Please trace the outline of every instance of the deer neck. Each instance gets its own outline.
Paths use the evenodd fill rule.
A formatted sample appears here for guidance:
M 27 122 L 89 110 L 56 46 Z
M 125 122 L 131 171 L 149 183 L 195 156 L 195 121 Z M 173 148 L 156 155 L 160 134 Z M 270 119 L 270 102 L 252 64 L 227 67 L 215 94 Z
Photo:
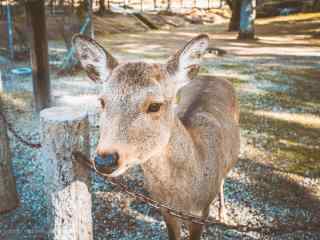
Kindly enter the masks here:
M 170 139 L 167 145 L 160 154 L 154 157 L 142 165 L 145 177 L 146 186 L 153 197 L 159 201 L 164 202 L 173 207 L 190 211 L 194 202 L 194 196 L 198 196 L 199 188 L 199 176 L 201 176 L 201 162 L 197 160 L 199 155 L 197 151 L 191 135 L 178 118 L 174 121 Z M 193 214 L 198 214 L 198 209 L 193 209 L 196 210 Z
M 185 164 L 187 163 L 192 164 L 198 162 L 196 161 L 198 156 L 194 142 L 192 137 L 190 133 L 187 128 L 186 128 L 178 117 L 175 117 L 174 122 L 174 124 L 169 142 L 167 146 L 167 153 L 166 157 L 168 161 L 172 162 L 174 164 L 178 164 L 180 163 Z
M 170 139 L 168 143 L 160 153 L 152 157 L 143 167 L 144 171 L 147 171 L 152 174 L 152 172 L 159 174 L 159 170 L 164 173 L 159 175 L 161 178 L 167 177 L 174 178 L 174 175 L 182 175 L 194 172 L 199 168 L 198 154 L 192 137 L 189 132 L 185 127 L 178 117 L 175 117 L 173 123 L 171 135 Z

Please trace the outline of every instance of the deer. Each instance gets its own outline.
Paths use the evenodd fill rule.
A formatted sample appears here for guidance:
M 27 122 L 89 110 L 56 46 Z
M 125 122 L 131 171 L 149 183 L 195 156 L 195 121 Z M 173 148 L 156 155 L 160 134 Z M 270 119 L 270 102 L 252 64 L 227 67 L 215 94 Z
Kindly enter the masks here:
M 96 169 L 111 177 L 118 177 L 137 164 L 142 167 L 146 186 L 152 198 L 179 210 L 199 217 L 208 218 L 210 205 L 216 197 L 220 197 L 219 217 L 224 215 L 223 183 L 225 178 L 237 161 L 240 147 L 239 120 L 239 107 L 235 90 L 230 82 L 224 79 L 206 75 L 198 75 L 201 62 L 208 48 L 210 38 L 205 34 L 200 34 L 187 43 L 164 63 L 149 63 L 142 61 L 120 62 L 94 40 L 82 35 L 74 35 L 72 42 L 81 65 L 91 80 L 96 83 L 101 85 L 101 92 L 99 97 L 100 111 L 99 139 L 96 149 L 96 157 L 92 160 Z M 161 210 L 170 240 L 181 240 L 181 224 L 187 224 L 190 240 L 200 240 L 203 230 L 203 226 L 197 223 L 183 221 L 165 211 Z

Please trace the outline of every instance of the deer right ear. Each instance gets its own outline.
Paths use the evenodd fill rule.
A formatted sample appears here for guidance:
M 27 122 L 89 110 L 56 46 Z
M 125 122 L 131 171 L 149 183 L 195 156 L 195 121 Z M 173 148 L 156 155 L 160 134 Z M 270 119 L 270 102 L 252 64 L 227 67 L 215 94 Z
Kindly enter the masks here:
M 201 58 L 203 57 L 207 50 L 209 42 L 209 37 L 205 34 L 201 34 L 194 38 L 186 44 L 183 48 L 176 52 L 176 54 L 171 57 L 167 63 L 166 67 L 169 74 L 175 78 L 173 78 L 176 84 L 176 92 L 182 87 L 190 82 L 190 76 L 194 75 L 198 70 L 201 62 Z
M 72 39 L 72 44 L 76 51 L 79 60 L 82 66 L 91 80 L 101 83 L 107 80 L 110 75 L 112 71 L 118 64 L 117 60 L 109 53 L 105 50 L 102 46 L 92 39 L 83 35 L 75 35 Z

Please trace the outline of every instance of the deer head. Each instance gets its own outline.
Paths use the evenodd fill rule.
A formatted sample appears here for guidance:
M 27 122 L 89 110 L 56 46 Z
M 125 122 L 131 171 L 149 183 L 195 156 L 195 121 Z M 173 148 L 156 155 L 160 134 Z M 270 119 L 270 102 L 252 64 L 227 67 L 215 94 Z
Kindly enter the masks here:
M 128 62 L 120 63 L 98 43 L 87 37 L 77 34 L 73 39 L 73 43 L 82 66 L 87 73 L 90 79 L 101 86 L 102 91 L 99 100 L 101 105 L 100 136 L 96 152 L 95 165 L 97 169 L 112 176 L 120 175 L 133 165 L 143 163 L 164 150 L 169 141 L 175 117 L 174 109 L 177 91 L 190 81 L 190 74 L 199 67 L 200 60 L 208 46 L 208 35 L 199 35 L 190 41 L 164 64 L 151 64 L 143 62 Z

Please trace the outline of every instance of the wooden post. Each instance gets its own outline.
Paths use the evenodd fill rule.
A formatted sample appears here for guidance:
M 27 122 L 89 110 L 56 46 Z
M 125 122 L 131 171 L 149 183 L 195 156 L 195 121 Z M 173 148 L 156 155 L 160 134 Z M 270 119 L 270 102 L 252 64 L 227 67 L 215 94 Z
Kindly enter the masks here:
M 58 240 L 64 239 L 73 240 L 89 240 L 93 239 L 93 234 L 91 210 L 92 202 L 91 204 L 90 184 L 91 180 L 89 171 L 74 159 L 72 159 L 72 151 L 80 151 L 89 158 L 89 124 L 87 114 L 79 110 L 65 107 L 48 108 L 40 112 L 41 138 L 42 147 L 41 152 L 41 160 L 44 172 L 47 196 L 48 196 L 48 205 L 49 239 Z
M 28 20 L 32 30 L 31 37 L 31 59 L 33 74 L 33 87 L 36 109 L 38 111 L 50 106 L 50 85 L 49 72 L 48 53 L 48 49 L 47 32 L 44 0 L 27 0 L 25 4 L 26 4 L 26 11 Z
M 14 176 L 12 174 L 11 160 L 11 156 L 9 142 L 7 132 L 7 127 L 3 118 L 0 115 L 0 213 L 6 212 L 11 210 L 17 207 L 19 203 L 18 196 L 16 190 L 16 185 Z M 2 111 L 1 106 L 0 102 L 0 111 Z

